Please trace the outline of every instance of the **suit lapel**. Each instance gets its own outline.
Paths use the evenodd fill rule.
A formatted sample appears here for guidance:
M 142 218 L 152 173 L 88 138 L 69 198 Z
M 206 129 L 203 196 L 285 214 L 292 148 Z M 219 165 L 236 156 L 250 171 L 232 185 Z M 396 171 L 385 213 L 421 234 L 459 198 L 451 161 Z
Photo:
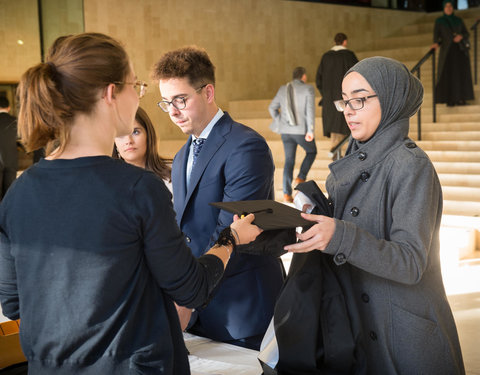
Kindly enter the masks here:
M 185 208 L 186 202 L 187 187 L 186 186 L 186 168 L 187 164 L 190 145 L 191 145 L 192 137 L 190 136 L 188 140 L 176 155 L 174 161 L 172 165 L 172 182 L 174 201 L 174 208 L 176 212 L 177 216 L 177 222 L 180 223 Z
M 186 206 L 206 169 L 210 161 L 224 143 L 226 140 L 226 135 L 230 132 L 232 120 L 226 112 L 215 125 L 208 137 L 201 151 L 190 176 L 190 180 L 187 188 L 185 202 L 185 206 Z

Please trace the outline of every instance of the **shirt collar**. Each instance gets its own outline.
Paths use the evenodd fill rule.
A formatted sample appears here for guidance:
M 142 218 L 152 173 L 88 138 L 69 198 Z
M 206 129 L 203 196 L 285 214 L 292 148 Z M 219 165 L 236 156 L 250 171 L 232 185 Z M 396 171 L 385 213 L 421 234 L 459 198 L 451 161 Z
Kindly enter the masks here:
M 208 138 L 209 135 L 214 126 L 218 121 L 224 114 L 224 112 L 219 108 L 217 112 L 214 117 L 213 117 L 209 123 L 201 133 L 199 137 L 198 138 Z M 192 138 L 193 140 L 198 139 L 194 135 L 192 135 Z
M 336 51 L 347 49 L 347 48 L 341 45 L 336 45 L 332 47 L 331 50 Z

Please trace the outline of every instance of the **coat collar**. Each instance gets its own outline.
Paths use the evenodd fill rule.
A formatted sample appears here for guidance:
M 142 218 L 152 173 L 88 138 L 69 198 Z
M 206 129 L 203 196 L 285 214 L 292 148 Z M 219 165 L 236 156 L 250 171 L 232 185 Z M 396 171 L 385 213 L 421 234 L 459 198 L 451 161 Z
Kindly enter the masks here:
M 347 197 L 357 181 L 361 179 L 362 173 L 367 173 L 371 174 L 371 170 L 378 164 L 383 162 L 393 150 L 403 145 L 408 138 L 405 128 L 408 128 L 408 119 L 402 119 L 392 124 L 376 135 L 370 140 L 362 145 L 355 151 L 336 161 L 332 162 L 329 166 L 331 174 L 327 180 L 327 189 L 330 196 L 334 201 L 335 217 L 338 213 L 343 211 L 343 205 L 346 203 Z

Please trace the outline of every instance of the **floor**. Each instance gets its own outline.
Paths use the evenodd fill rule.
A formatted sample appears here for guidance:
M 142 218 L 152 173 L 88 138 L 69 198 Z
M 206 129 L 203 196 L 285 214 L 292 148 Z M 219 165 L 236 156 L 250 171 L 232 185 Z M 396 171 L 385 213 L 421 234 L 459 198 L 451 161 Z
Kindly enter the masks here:
M 472 254 L 468 258 L 461 261 L 457 260 L 455 248 L 454 244 L 459 242 L 459 238 L 452 238 L 442 238 L 442 271 L 446 290 L 455 318 L 460 339 L 466 371 L 467 375 L 480 375 L 480 252 L 478 251 Z M 288 268 L 289 262 L 288 253 L 283 257 Z M 1 313 L 0 308 L 0 322 L 7 320 Z
M 453 311 L 459 334 L 466 371 L 467 375 L 480 375 L 480 259 L 472 259 L 462 262 L 458 267 L 454 267 L 449 271 L 443 270 L 448 297 L 451 307 Z

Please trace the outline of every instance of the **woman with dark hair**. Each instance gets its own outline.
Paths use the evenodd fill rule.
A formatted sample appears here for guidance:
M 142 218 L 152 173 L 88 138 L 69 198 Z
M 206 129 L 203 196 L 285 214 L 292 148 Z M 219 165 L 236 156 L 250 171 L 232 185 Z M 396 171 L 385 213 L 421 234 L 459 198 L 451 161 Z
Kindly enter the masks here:
M 131 134 L 121 137 L 115 137 L 115 147 L 112 155 L 117 158 L 121 158 L 129 163 L 151 171 L 155 173 L 167 183 L 171 182 L 171 160 L 165 160 L 159 155 L 157 145 L 157 139 L 155 129 L 148 115 L 144 109 L 139 106 L 135 116 L 135 127 Z
M 444 14 L 440 17 L 436 19 L 434 29 L 434 43 L 431 48 L 440 49 L 438 65 L 436 91 L 436 95 L 435 99 L 437 103 L 445 103 L 449 106 L 460 105 L 465 105 L 467 100 L 473 100 L 474 96 L 469 53 L 469 43 L 468 41 L 469 33 L 462 19 L 458 17 L 454 14 L 454 8 L 452 0 L 445 0 L 443 3 Z
M 193 256 L 176 222 L 169 192 L 163 183 L 152 173 L 111 158 L 115 137 L 131 134 L 140 97 L 145 93 L 145 83 L 138 81 L 124 48 L 115 40 L 103 34 L 85 33 L 61 38 L 56 42 L 44 62 L 25 71 L 19 85 L 20 111 L 18 121 L 20 136 L 28 152 L 47 145 L 47 156 L 24 172 L 8 192 L 0 206 L 0 300 L 4 315 L 13 320 L 21 319 L 20 340 L 31 374 L 189 374 L 189 362 L 174 302 L 194 308 L 204 304 L 220 279 L 235 245 L 251 242 L 260 231 L 252 222 L 253 214 L 231 224 L 207 253 L 198 259 Z
M 420 108 L 423 98 L 423 85 L 403 64 L 388 58 L 375 57 L 362 60 L 347 72 L 342 83 L 342 100 L 335 102 L 337 109 L 343 112 L 352 136 L 345 157 L 329 164 L 331 174 L 327 177 L 326 188 L 333 205 L 333 217 L 302 214 L 305 219 L 312 221 L 313 227 L 297 236 L 302 242 L 284 247 L 291 252 L 321 251 L 338 275 L 347 275 L 351 282 L 344 285 L 347 304 L 352 312 L 358 310 L 367 364 L 367 374 L 439 374 L 449 375 L 465 373 L 455 322 L 445 293 L 440 266 L 440 238 L 439 234 L 443 203 L 440 183 L 434 167 L 427 155 L 408 137 L 409 119 Z

